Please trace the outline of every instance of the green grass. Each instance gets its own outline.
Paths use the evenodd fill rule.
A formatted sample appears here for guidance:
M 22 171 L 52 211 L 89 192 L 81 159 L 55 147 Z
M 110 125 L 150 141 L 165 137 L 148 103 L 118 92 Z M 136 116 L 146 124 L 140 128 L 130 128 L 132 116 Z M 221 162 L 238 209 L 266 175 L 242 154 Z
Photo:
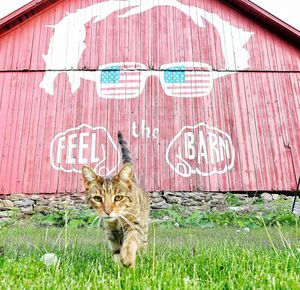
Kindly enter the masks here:
M 138 257 L 137 266 L 133 269 L 128 269 L 116 266 L 113 262 L 100 229 L 87 227 L 74 229 L 69 228 L 39 227 L 32 224 L 11 225 L 0 230 L 0 242 L 2 247 L 0 251 L 0 289 L 173 289 L 300 289 L 300 244 L 297 226 L 278 228 L 269 228 L 251 229 L 248 234 L 241 230 L 238 234 L 235 228 L 223 227 L 200 229 L 151 228 L 150 235 L 150 243 L 148 251 L 143 257 Z M 55 267 L 46 267 L 40 259 L 45 252 L 55 252 L 59 257 L 59 262 Z

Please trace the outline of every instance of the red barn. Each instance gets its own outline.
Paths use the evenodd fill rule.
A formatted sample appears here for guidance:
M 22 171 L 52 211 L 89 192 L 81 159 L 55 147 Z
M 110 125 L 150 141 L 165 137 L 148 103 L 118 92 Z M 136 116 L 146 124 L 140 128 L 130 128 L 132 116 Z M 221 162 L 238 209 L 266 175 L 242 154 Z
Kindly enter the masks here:
M 147 191 L 291 191 L 295 190 L 300 173 L 300 32 L 246 0 L 162 0 L 152 1 L 43 0 L 33 1 L 0 21 L 0 101 L 0 194 L 23 193 L 59 193 L 83 191 L 80 170 L 86 163 L 102 175 L 113 174 L 120 165 L 120 153 L 117 144 L 117 131 L 121 130 L 129 143 L 139 179 Z

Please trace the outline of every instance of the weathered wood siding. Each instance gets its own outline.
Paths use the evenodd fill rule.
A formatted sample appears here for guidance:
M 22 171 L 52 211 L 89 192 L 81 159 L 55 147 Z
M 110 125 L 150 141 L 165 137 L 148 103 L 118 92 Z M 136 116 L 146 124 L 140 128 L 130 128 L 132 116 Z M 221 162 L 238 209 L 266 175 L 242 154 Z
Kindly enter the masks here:
M 148 191 L 175 190 L 185 191 L 196 190 L 220 191 L 293 190 L 300 172 L 300 50 L 265 28 L 218 0 L 160 1 L 118 1 L 67 0 L 59 2 L 0 37 L 0 193 L 50 193 L 83 191 L 80 169 L 83 164 L 88 164 L 101 174 L 114 173 L 119 165 L 119 151 L 117 145 L 117 131 L 121 129 L 130 146 L 135 166 L 141 183 Z

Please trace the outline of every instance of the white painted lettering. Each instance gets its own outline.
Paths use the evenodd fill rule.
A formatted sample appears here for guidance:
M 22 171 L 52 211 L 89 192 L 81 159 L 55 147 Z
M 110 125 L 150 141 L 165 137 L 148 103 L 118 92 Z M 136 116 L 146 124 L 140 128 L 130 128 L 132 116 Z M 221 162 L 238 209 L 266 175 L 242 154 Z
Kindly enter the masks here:
M 208 157 L 206 144 L 205 139 L 203 135 L 203 131 L 199 131 L 199 140 L 198 157 L 198 163 L 201 164 L 201 158 L 203 157 L 205 160 L 206 164 L 208 164 Z
M 195 159 L 196 155 L 195 150 L 195 137 L 193 133 L 191 132 L 187 132 L 184 134 L 185 150 L 185 157 L 191 160 Z
M 84 149 L 88 149 L 88 144 L 86 143 L 84 143 L 84 138 L 89 136 L 89 133 L 80 133 L 79 142 L 79 146 L 78 159 L 78 163 L 81 164 L 86 164 L 88 162 L 87 158 L 84 158 L 83 155 L 84 155 L 83 153 Z
M 159 128 L 154 128 L 153 130 L 152 137 L 156 139 L 159 137 Z
M 207 164 L 216 164 L 224 160 L 226 155 L 227 159 L 231 158 L 230 157 L 230 150 L 229 146 L 228 141 L 219 136 L 214 133 L 210 132 L 209 131 L 205 137 L 203 131 L 199 131 L 198 140 L 197 139 L 193 132 L 186 132 L 183 134 L 184 140 L 184 154 L 186 159 L 192 160 L 196 159 L 196 152 L 198 155 L 197 161 L 200 165 L 203 157 L 206 163 Z
M 65 145 L 62 143 L 67 139 L 65 138 L 67 137 L 63 136 L 59 138 L 58 137 L 57 153 L 57 157 L 56 162 L 59 164 L 63 163 L 62 162 L 62 150 L 65 149 Z
M 166 159 L 170 167 L 179 175 L 187 178 L 193 174 L 198 174 L 202 176 L 209 176 L 215 174 L 221 174 L 233 168 L 234 164 L 235 153 L 232 141 L 229 135 L 217 128 L 208 125 L 204 123 L 199 123 L 193 126 L 184 126 L 181 130 L 170 143 L 166 151 Z
M 115 171 L 118 165 L 117 163 L 121 160 L 119 151 L 117 146 L 110 135 L 104 127 L 93 127 L 86 124 L 82 124 L 77 127 L 68 129 L 65 131 L 57 134 L 53 139 L 50 146 L 50 155 L 51 165 L 54 169 L 66 172 L 81 172 L 82 165 L 87 165 L 94 169 L 94 171 L 101 175 L 111 174 Z M 110 150 L 110 157 L 108 158 L 107 150 Z
M 136 138 L 140 137 L 150 139 L 148 138 L 152 138 L 150 137 L 157 139 L 159 136 L 159 128 L 154 128 L 152 131 L 150 127 L 146 126 L 146 121 L 142 119 L 141 126 L 140 130 L 138 130 L 136 122 L 133 122 L 132 129 L 132 135 Z
M 96 157 L 96 143 L 97 145 L 96 141 L 97 143 L 96 137 L 96 133 L 92 133 L 91 151 L 91 163 L 95 163 L 100 161 L 100 158 Z
M 144 120 L 142 120 L 142 126 L 141 130 L 143 139 L 144 137 L 144 132 L 146 137 L 146 138 L 150 138 L 151 134 L 150 131 L 151 131 L 149 127 L 146 126 L 146 121 Z
M 208 132 L 208 141 L 210 149 L 210 164 L 214 164 L 219 162 L 220 160 L 219 152 L 218 141 L 218 136 L 215 134 L 211 132 Z
M 139 136 L 139 134 L 137 131 L 136 133 L 137 127 L 135 120 L 133 123 L 132 132 L 133 136 L 136 138 L 140 137 Z
M 78 135 L 75 133 L 76 134 L 72 134 L 68 136 L 68 142 L 67 153 L 66 164 L 74 164 L 76 163 L 76 159 L 73 156 L 73 148 L 74 150 L 77 146 L 76 143 L 73 142 L 73 139 L 77 138 Z

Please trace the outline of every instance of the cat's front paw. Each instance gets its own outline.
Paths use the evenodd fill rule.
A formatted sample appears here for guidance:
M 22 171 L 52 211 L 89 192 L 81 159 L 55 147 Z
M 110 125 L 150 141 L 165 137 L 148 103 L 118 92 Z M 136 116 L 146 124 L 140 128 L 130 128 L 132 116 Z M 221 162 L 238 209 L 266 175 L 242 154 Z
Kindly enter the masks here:
M 135 266 L 135 263 L 136 255 L 129 250 L 127 249 L 125 249 L 121 251 L 120 259 L 121 257 L 121 262 L 123 265 L 123 266 L 131 268 Z

